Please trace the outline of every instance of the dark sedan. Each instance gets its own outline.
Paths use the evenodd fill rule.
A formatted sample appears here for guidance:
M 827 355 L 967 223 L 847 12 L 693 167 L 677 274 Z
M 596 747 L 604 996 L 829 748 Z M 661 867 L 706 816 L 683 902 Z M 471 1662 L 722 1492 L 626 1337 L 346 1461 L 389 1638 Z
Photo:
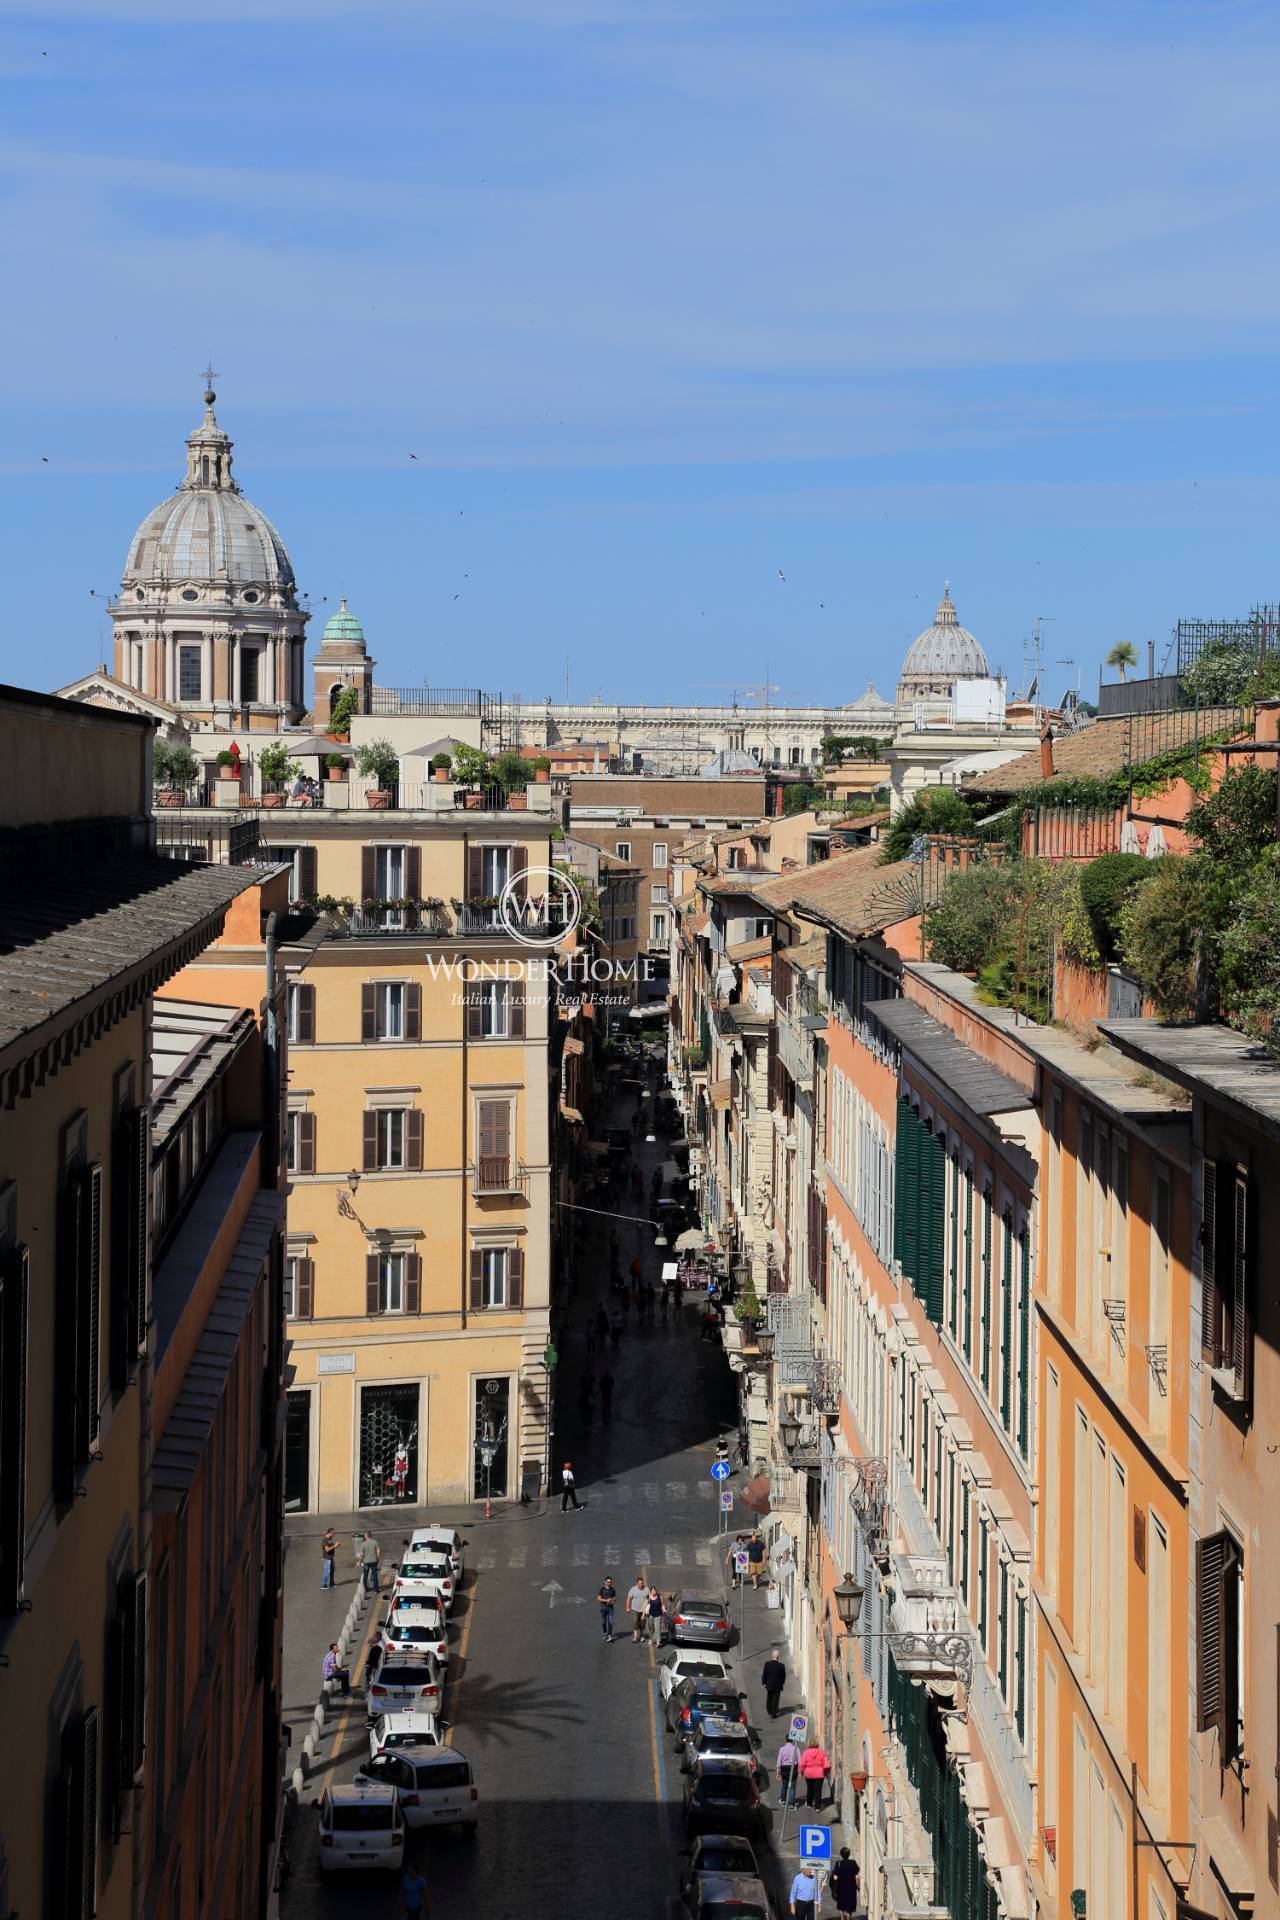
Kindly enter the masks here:
M 732 1685 L 722 1681 L 695 1678 L 679 1682 L 670 1694 L 666 1706 L 666 1726 L 674 1734 L 677 1751 L 682 1750 L 685 1741 L 707 1716 L 747 1724 L 747 1716 L 744 1698 Z
M 738 1761 L 708 1758 L 699 1761 L 685 1781 L 684 1808 L 688 1830 L 692 1833 L 706 1830 L 757 1833 L 762 1829 L 762 1810 L 756 1781 Z

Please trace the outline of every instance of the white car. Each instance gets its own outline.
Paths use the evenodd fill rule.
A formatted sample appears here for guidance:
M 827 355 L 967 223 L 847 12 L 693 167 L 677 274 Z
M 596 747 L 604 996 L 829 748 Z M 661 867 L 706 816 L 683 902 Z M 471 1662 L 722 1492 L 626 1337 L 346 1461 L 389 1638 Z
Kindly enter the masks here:
M 444 1666 L 448 1662 L 448 1647 L 444 1613 L 437 1601 L 424 1599 L 418 1600 L 402 1600 L 393 1604 L 377 1631 L 375 1643 L 382 1657 L 397 1651 L 430 1654 Z
M 445 1525 L 430 1525 L 412 1531 L 406 1556 L 420 1548 L 443 1548 L 451 1560 L 456 1578 L 460 1578 L 463 1566 L 464 1546 L 461 1535 L 455 1528 Z
M 679 1682 L 687 1678 L 726 1679 L 730 1677 L 728 1665 L 723 1654 L 710 1649 L 694 1647 L 675 1647 L 659 1665 L 659 1680 L 661 1695 L 665 1701 Z
M 438 1746 L 386 1751 L 371 1759 L 356 1777 L 356 1784 L 373 1783 L 397 1789 L 406 1824 L 412 1827 L 459 1825 L 474 1839 L 478 1820 L 478 1793 L 473 1780 L 472 1769 L 464 1754 L 452 1747 Z
M 436 1715 L 429 1712 L 412 1710 L 405 1712 L 389 1712 L 380 1716 L 369 1728 L 370 1758 L 376 1758 L 380 1753 L 396 1750 L 413 1750 L 443 1746 L 443 1731 Z
M 354 1784 L 329 1787 L 322 1795 L 319 1806 L 320 1864 L 323 1873 L 361 1869 L 402 1870 L 404 1857 L 405 1823 L 395 1785 Z
M 419 1711 L 438 1714 L 442 1704 L 445 1680 L 443 1667 L 432 1657 L 396 1651 L 385 1655 L 366 1690 L 367 1721 L 371 1724 L 382 1714 L 410 1711 Z
M 392 1595 L 393 1605 L 397 1599 L 419 1596 L 438 1599 L 446 1611 L 451 1611 L 456 1585 L 452 1563 L 446 1551 L 435 1546 L 426 1549 L 406 1550 L 402 1561 L 396 1564 Z

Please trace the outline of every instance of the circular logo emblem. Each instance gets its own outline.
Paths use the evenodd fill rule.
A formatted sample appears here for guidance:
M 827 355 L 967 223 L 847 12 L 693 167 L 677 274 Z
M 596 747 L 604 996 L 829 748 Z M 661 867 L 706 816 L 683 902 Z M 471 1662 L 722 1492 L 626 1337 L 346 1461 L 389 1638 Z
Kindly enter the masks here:
M 490 1396 L 496 1396 L 500 1390 L 500 1382 L 492 1379 L 485 1382 L 485 1393 Z
M 508 880 L 499 897 L 499 915 L 505 929 L 518 942 L 532 948 L 549 949 L 556 947 L 578 927 L 582 913 L 582 898 L 572 878 L 557 868 L 533 865 Z

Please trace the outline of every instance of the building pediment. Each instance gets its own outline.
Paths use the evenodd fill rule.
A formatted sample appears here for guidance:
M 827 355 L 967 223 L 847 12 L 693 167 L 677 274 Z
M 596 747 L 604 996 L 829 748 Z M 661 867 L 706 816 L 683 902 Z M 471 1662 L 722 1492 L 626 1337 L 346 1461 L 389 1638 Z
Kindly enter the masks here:
M 57 696 L 139 715 L 152 720 L 172 737 L 186 737 L 187 729 L 177 709 L 168 703 L 156 699 L 118 681 L 103 668 L 99 669 L 55 690 Z

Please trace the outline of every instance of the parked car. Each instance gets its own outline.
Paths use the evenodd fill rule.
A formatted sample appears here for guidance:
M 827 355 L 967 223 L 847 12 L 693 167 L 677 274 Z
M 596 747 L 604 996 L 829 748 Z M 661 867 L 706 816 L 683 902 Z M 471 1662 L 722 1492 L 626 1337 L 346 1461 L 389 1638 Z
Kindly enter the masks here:
M 386 1712 L 369 1726 L 369 1745 L 371 1758 L 385 1751 L 431 1748 L 443 1745 L 442 1725 L 434 1713 L 421 1710 Z
M 444 1674 L 442 1667 L 430 1654 L 424 1655 L 397 1650 L 385 1656 L 367 1687 L 367 1720 L 370 1724 L 382 1714 L 403 1711 L 420 1711 L 438 1714 L 443 1700 Z
M 739 1761 L 706 1758 L 700 1760 L 686 1777 L 684 1789 L 684 1809 L 690 1833 L 705 1830 L 760 1833 L 763 1822 L 759 1791 L 756 1780 Z
M 689 1920 L 776 1920 L 776 1910 L 762 1881 L 757 1877 L 741 1875 L 705 1875 L 697 1875 L 682 1896 L 681 1914 Z
M 683 1651 L 677 1648 L 665 1656 L 659 1667 L 659 1682 L 662 1699 L 667 1699 L 679 1681 L 688 1678 L 729 1679 L 728 1667 L 723 1655 L 713 1650 L 692 1648 Z
M 695 1836 L 688 1850 L 689 1865 L 681 1881 L 682 1898 L 694 1877 L 700 1874 L 738 1876 L 761 1879 L 759 1862 L 750 1841 L 740 1835 L 711 1832 Z
M 332 1786 L 323 1792 L 319 1805 L 320 1866 L 323 1873 L 355 1869 L 401 1871 L 404 1857 L 405 1827 L 397 1790 L 393 1785 L 353 1785 Z
M 422 1549 L 443 1549 L 451 1560 L 456 1578 L 461 1576 L 464 1558 L 464 1543 L 458 1530 L 445 1524 L 431 1524 L 413 1530 L 409 1542 L 409 1554 L 415 1553 Z
M 691 1730 L 684 1742 L 681 1771 L 692 1771 L 700 1758 L 710 1757 L 739 1760 L 753 1776 L 759 1772 L 754 1743 L 749 1727 L 737 1720 L 725 1720 L 712 1716 L 704 1716 L 697 1727 Z
M 720 1682 L 710 1679 L 686 1679 L 677 1683 L 671 1692 L 666 1705 L 666 1721 L 668 1729 L 674 1734 L 677 1751 L 681 1750 L 688 1735 L 707 1716 L 748 1723 L 744 1697 L 731 1682 Z
M 673 1595 L 669 1611 L 670 1623 L 669 1636 L 676 1644 L 726 1647 L 732 1638 L 732 1624 L 726 1605 L 720 1599 L 706 1595 L 684 1592 Z
M 448 1646 L 444 1616 L 438 1602 L 425 1600 L 419 1601 L 411 1600 L 394 1605 L 378 1630 L 375 1645 L 379 1658 L 397 1650 L 422 1654 L 430 1653 L 443 1667 L 448 1661 Z
M 408 1827 L 462 1825 L 474 1839 L 478 1820 L 478 1795 L 469 1761 L 457 1748 L 442 1746 L 422 1746 L 381 1752 L 370 1759 L 356 1778 L 356 1784 L 368 1783 L 396 1787 Z
M 395 1577 L 392 1589 L 393 1604 L 396 1599 L 420 1596 L 437 1598 L 446 1611 L 451 1611 L 456 1584 L 452 1563 L 446 1551 L 433 1546 L 429 1549 L 407 1550 L 402 1561 L 394 1564 Z

